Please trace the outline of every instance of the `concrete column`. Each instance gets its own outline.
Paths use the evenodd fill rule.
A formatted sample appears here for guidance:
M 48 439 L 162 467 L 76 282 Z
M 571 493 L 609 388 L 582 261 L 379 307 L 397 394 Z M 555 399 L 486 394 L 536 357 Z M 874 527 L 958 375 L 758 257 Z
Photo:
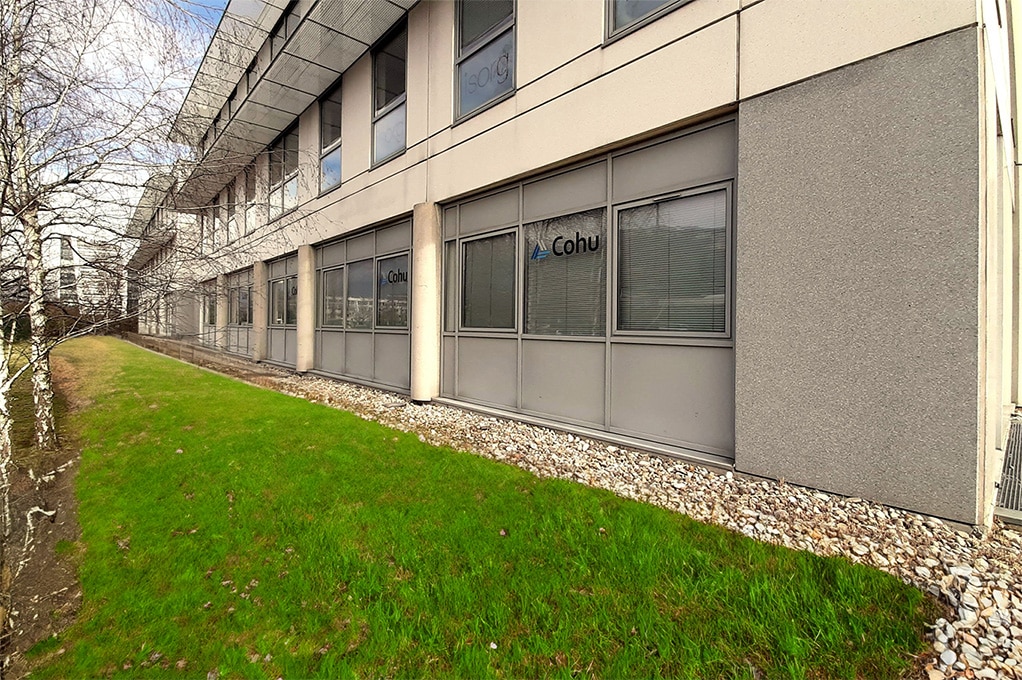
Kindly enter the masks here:
M 228 305 L 227 283 L 225 274 L 219 274 L 216 278 L 216 314 L 215 337 L 215 345 L 216 349 L 222 351 L 226 350 L 227 344 L 227 332 L 228 316 L 229 312 Z
M 414 206 L 412 232 L 412 252 L 411 327 L 410 331 L 411 355 L 410 379 L 412 399 L 417 402 L 429 401 L 440 393 L 440 338 L 442 301 L 441 296 L 441 263 L 442 240 L 439 207 L 434 203 L 421 203 Z
M 269 269 L 266 263 L 262 261 L 256 261 L 253 266 L 252 293 L 252 325 L 253 341 L 252 360 L 259 361 L 266 359 L 267 337 L 268 302 L 268 277 Z
M 315 276 L 315 249 L 310 245 L 301 245 L 297 251 L 298 263 L 297 281 L 298 289 L 297 312 L 297 330 L 296 371 L 305 372 L 314 368 L 315 350 L 315 301 L 316 297 Z

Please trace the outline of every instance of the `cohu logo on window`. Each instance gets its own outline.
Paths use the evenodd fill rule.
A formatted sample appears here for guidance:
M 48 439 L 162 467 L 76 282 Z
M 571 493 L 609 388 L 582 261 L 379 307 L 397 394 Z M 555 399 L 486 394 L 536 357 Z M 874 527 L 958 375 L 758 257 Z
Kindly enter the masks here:
M 540 243 L 536 245 L 530 257 L 533 260 L 542 260 L 552 254 L 556 257 L 568 256 L 576 254 L 598 251 L 600 246 L 600 235 L 584 236 L 576 232 L 574 239 L 560 235 L 554 238 L 550 250 L 543 249 Z
M 392 269 L 388 271 L 385 276 L 381 275 L 380 280 L 381 285 L 400 283 L 407 283 L 408 277 L 407 271 L 404 271 L 399 268 L 395 270 Z

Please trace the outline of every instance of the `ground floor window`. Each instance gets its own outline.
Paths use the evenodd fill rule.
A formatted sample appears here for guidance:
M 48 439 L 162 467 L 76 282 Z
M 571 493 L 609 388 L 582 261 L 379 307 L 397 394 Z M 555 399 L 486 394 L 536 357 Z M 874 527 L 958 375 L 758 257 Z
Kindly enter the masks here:
M 317 316 L 315 365 L 317 370 L 395 388 L 408 388 L 410 379 L 410 342 L 409 333 L 411 282 L 411 225 L 408 220 L 397 224 L 377 229 L 319 246 L 316 251 L 317 271 Z
M 295 325 L 297 321 L 297 298 L 298 292 L 296 275 L 269 282 L 270 292 L 270 325 Z
M 501 188 L 443 208 L 444 299 L 441 393 L 466 401 L 674 445 L 728 459 L 734 448 L 733 225 L 737 146 L 735 121 L 724 120 L 632 148 L 610 153 L 579 166 Z

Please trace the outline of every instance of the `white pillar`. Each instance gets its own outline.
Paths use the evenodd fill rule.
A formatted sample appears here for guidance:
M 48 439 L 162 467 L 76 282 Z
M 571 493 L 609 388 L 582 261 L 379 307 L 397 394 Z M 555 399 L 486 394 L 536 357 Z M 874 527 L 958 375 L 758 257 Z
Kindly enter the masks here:
M 434 203 L 421 203 L 414 206 L 412 230 L 412 254 L 411 327 L 410 331 L 411 353 L 410 381 L 412 399 L 417 402 L 426 402 L 439 395 L 440 381 L 440 369 L 441 289 L 441 259 L 442 239 L 439 207 Z
M 252 360 L 259 361 L 266 359 L 267 337 L 268 302 L 268 265 L 262 261 L 256 261 L 253 266 L 252 293 L 252 329 L 253 339 Z
M 224 351 L 227 349 L 227 329 L 229 308 L 228 307 L 227 282 L 225 274 L 219 274 L 216 278 L 216 313 L 215 336 L 215 346 L 217 350 Z
M 315 350 L 315 313 L 316 309 L 315 300 L 315 249 L 310 245 L 303 245 L 298 248 L 298 266 L 297 279 L 298 293 L 296 322 L 297 326 L 296 372 L 305 372 L 314 368 Z

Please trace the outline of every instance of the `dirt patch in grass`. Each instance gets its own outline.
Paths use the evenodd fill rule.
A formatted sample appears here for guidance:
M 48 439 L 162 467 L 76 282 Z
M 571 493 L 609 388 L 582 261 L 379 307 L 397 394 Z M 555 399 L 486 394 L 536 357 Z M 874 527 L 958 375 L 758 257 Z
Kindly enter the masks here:
M 81 602 L 81 588 L 76 574 L 81 550 L 74 481 L 78 468 L 79 450 L 72 436 L 61 427 L 63 437 L 60 448 L 54 451 L 41 453 L 35 450 L 23 450 L 16 458 L 18 467 L 12 480 L 14 490 L 12 512 L 16 545 L 23 545 L 29 512 L 34 508 L 56 512 L 50 519 L 39 512 L 32 512 L 32 548 L 14 585 L 12 606 L 13 634 L 7 651 L 9 655 L 8 678 L 22 678 L 40 661 L 62 652 L 55 636 L 72 624 Z M 58 394 L 57 416 L 82 406 L 73 397 L 80 379 L 72 364 L 53 356 L 52 364 L 55 387 Z M 31 388 L 27 377 L 19 387 L 19 399 L 31 403 Z M 27 656 L 28 649 L 51 638 L 55 644 L 42 644 Z M 21 421 L 19 427 L 31 429 L 30 419 Z

